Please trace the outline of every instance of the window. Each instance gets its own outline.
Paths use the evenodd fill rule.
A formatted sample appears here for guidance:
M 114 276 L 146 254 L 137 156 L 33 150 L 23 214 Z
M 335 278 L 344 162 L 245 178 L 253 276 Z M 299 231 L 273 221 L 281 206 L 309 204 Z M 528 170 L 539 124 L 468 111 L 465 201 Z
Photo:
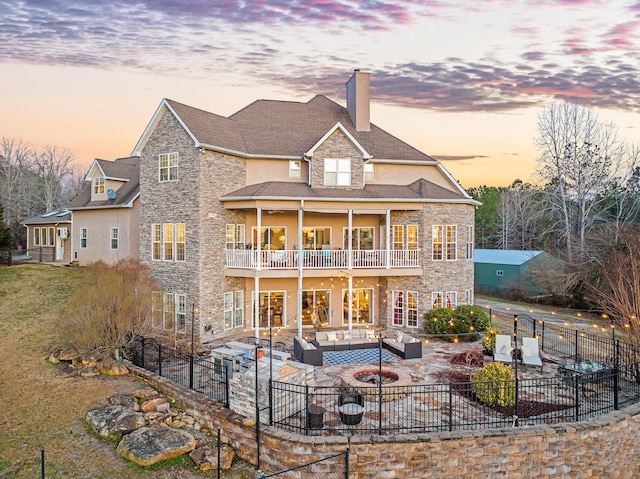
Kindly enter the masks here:
M 88 230 L 87 228 L 80 228 L 80 248 L 84 249 L 87 248 Z
M 332 186 L 350 186 L 351 182 L 351 160 L 347 159 L 324 159 L 324 184 Z
M 268 250 L 273 250 L 286 249 L 286 228 L 282 226 L 273 226 L 271 227 L 262 227 L 259 238 L 261 249 Z M 253 244 L 254 248 L 257 248 L 257 243 L 258 239 L 257 234 L 257 228 L 253 227 L 252 231 L 253 235 Z
M 174 298 L 172 293 L 164 293 L 163 316 L 163 328 L 167 330 L 173 330 L 175 322 L 174 319 L 174 314 L 175 310 L 174 303 Z
M 393 299 L 393 325 L 397 325 L 400 326 L 404 325 L 405 305 L 404 307 L 405 300 L 404 291 L 392 291 Z
M 466 254 L 465 258 L 469 260 L 473 259 L 474 247 L 474 237 L 473 226 L 467 226 L 466 249 Z
M 357 227 L 352 229 L 352 250 L 374 250 L 374 227 Z M 344 242 L 344 248 L 348 250 L 348 228 L 343 228 Z
M 457 306 L 457 293 L 455 292 L 446 292 L 446 308 L 451 309 L 455 309 Z
M 289 162 L 289 178 L 300 178 L 301 176 L 301 161 L 292 160 L 290 161 Z
M 432 228 L 432 260 L 443 260 L 443 226 L 439 225 L 434 225 Z
M 55 246 L 55 227 L 48 227 L 47 232 L 48 247 L 49 246 Z
M 432 295 L 431 305 L 432 309 L 438 309 L 443 307 L 443 296 L 442 292 L 433 292 Z
M 34 240 L 33 242 L 34 246 L 40 246 L 40 228 L 36 227 L 33 232 L 34 232 Z
M 503 270 L 496 270 L 496 274 L 498 277 L 502 277 L 503 275 Z
M 454 225 L 446 225 L 446 250 L 447 254 L 446 259 L 449 260 L 457 260 L 457 227 Z
M 406 246 L 408 250 L 418 250 L 418 225 L 407 225 L 407 244 Z
M 404 232 L 404 225 L 393 225 L 392 234 L 393 245 L 392 249 L 396 250 L 400 250 L 404 249 L 404 239 L 405 241 Z
M 235 301 L 234 308 L 235 312 L 234 323 L 234 327 L 242 327 L 244 323 L 244 291 L 235 291 Z
M 407 291 L 406 304 L 406 325 L 409 327 L 418 327 L 418 293 L 414 291 Z
M 364 166 L 364 178 L 365 182 L 368 181 L 373 181 L 374 179 L 374 165 L 370 163 L 365 163 Z
M 223 305 L 224 317 L 224 326 L 225 330 L 232 329 L 233 307 L 233 298 L 234 300 L 233 292 L 225 292 L 224 295 Z
M 152 323 L 153 327 L 162 327 L 163 321 L 163 300 L 164 294 L 159 291 L 152 291 Z
M 227 330 L 237 327 L 243 326 L 244 320 L 244 291 L 237 291 L 235 292 L 225 292 L 223 302 L 224 328 Z
M 244 248 L 245 242 L 245 224 L 239 224 L 237 225 L 233 224 L 226 224 L 226 249 Z
M 162 260 L 162 226 L 159 224 L 152 224 L 152 260 Z
M 179 262 L 185 261 L 185 224 L 183 223 L 174 224 L 175 228 L 175 260 Z
M 166 154 L 159 154 L 159 181 L 161 182 L 174 181 L 178 179 L 178 153 L 170 153 Z
M 304 249 L 322 249 L 323 245 L 331 245 L 331 228 L 327 227 L 302 227 L 302 244 Z
M 418 225 L 392 225 L 392 249 L 397 250 L 403 250 L 405 249 L 414 250 L 418 249 Z
M 152 260 L 174 261 L 179 262 L 185 261 L 186 257 L 186 231 L 184 223 L 151 224 L 152 232 Z
M 105 180 L 104 177 L 95 177 L 94 180 L 94 191 L 93 189 L 94 194 L 97 194 L 104 193 L 105 184 Z
M 176 326 L 178 331 L 185 332 L 186 330 L 186 294 L 175 294 L 174 297 Z
M 111 228 L 110 231 L 110 249 L 113 250 L 117 250 L 119 247 L 119 229 L 117 228 Z
M 466 291 L 466 297 L 467 305 L 472 305 L 474 304 L 473 289 L 469 289 L 467 290 Z
M 163 239 L 164 261 L 173 261 L 174 258 L 173 253 L 173 224 L 163 224 Z

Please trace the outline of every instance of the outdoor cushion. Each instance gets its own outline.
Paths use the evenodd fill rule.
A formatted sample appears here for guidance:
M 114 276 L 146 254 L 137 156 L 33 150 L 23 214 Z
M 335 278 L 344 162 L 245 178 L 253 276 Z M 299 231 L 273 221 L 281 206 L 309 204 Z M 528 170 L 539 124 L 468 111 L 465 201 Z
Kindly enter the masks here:
M 343 339 L 348 340 L 352 339 L 352 332 L 350 331 L 344 331 L 343 334 Z
M 509 346 L 505 345 L 503 345 L 499 351 L 500 354 L 506 355 L 508 356 L 512 354 L 513 348 Z
M 403 337 L 403 333 L 401 332 L 397 332 L 395 337 L 395 341 L 400 342 L 402 342 Z
M 366 339 L 376 339 L 375 335 L 375 331 L 371 329 L 365 329 Z
M 337 333 L 335 332 L 328 332 L 326 333 L 327 337 L 327 340 L 330 341 L 337 341 Z
M 325 332 L 317 332 L 316 331 L 315 336 L 316 341 L 326 341 L 327 339 L 327 333 Z
M 530 357 L 534 355 L 534 353 L 532 349 L 528 347 L 524 346 L 522 348 L 522 353 L 523 357 Z

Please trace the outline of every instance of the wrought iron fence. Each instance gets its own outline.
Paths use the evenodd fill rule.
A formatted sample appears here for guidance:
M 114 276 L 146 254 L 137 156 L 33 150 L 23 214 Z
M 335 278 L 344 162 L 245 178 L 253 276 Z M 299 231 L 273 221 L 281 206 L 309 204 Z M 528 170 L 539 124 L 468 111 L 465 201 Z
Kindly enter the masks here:
M 258 473 L 256 477 L 260 479 L 264 479 L 277 477 L 281 479 L 348 479 L 349 475 L 349 451 L 348 448 L 345 452 L 337 454 L 302 465 L 275 473 L 268 475 Z
M 496 387 L 496 381 L 471 385 L 472 381 L 401 386 L 383 385 L 356 387 L 318 387 L 261 379 L 256 386 L 257 395 L 268 393 L 260 402 L 268 402 L 269 414 L 261 415 L 261 421 L 278 428 L 305 435 L 345 435 L 414 433 L 482 429 L 567 422 L 587 419 L 640 401 L 640 356 L 636 348 L 621 341 L 569 329 L 561 325 L 542 322 L 522 315 L 518 320 L 517 336 L 539 338 L 541 349 L 547 353 L 565 358 L 567 363 L 574 364 L 587 360 L 601 365 L 597 370 L 573 370 L 560 364 L 558 376 L 532 379 L 517 378 L 503 387 L 512 389 L 516 399 L 492 405 L 482 404 L 476 398 L 482 390 Z M 231 375 L 225 365 L 172 350 L 151 339 L 137 338 L 130 353 L 133 363 L 191 389 L 197 390 L 229 407 L 229 386 Z

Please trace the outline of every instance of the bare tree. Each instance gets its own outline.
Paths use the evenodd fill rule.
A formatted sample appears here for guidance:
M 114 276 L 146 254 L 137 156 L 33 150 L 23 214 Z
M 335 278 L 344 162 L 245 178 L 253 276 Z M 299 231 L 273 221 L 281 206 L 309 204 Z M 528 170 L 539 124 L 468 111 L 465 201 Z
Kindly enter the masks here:
M 625 162 L 626 145 L 618 139 L 616 127 L 612 123 L 602 124 L 594 111 L 574 103 L 553 103 L 538 116 L 538 134 L 536 138 L 536 144 L 540 150 L 537 173 L 546 183 L 552 205 L 558 216 L 558 233 L 564 242 L 568 261 L 572 263 L 583 256 L 587 234 L 598 219 L 606 203 L 606 198 L 601 195 L 620 174 Z
M 28 145 L 19 140 L 11 139 L 3 137 L 0 147 L 0 170 L 0 200 L 5 204 L 5 211 L 4 220 L 6 224 L 25 219 L 29 213 L 33 191 L 32 188 L 33 184 L 31 170 L 33 166 L 34 152 Z
M 61 148 L 47 145 L 42 152 L 37 155 L 35 161 L 36 170 L 42 181 L 42 197 L 45 211 L 49 211 L 58 206 L 61 200 L 62 192 L 62 188 L 65 181 L 74 174 L 74 156 L 72 152 L 65 148 Z
M 502 232 L 499 246 L 504 249 L 531 249 L 536 246 L 537 240 L 538 221 L 543 210 L 540 199 L 541 195 L 540 191 L 532 185 L 524 183 L 520 180 L 515 180 L 511 186 L 500 190 L 500 218 L 502 226 Z

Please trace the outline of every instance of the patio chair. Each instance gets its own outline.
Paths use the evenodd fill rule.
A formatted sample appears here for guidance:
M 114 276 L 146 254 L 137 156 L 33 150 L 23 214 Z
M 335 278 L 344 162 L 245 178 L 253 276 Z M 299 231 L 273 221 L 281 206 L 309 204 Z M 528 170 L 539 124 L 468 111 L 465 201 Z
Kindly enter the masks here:
M 529 365 L 540 366 L 542 372 L 543 368 L 543 362 L 540 356 L 539 350 L 538 339 L 533 337 L 524 337 L 522 341 L 523 341 L 522 350 L 522 361 L 525 365 Z
M 512 363 L 513 359 L 512 354 L 513 348 L 511 342 L 511 336 L 507 335 L 496 335 L 496 341 L 494 349 L 493 357 L 494 361 L 497 361 L 505 363 Z

